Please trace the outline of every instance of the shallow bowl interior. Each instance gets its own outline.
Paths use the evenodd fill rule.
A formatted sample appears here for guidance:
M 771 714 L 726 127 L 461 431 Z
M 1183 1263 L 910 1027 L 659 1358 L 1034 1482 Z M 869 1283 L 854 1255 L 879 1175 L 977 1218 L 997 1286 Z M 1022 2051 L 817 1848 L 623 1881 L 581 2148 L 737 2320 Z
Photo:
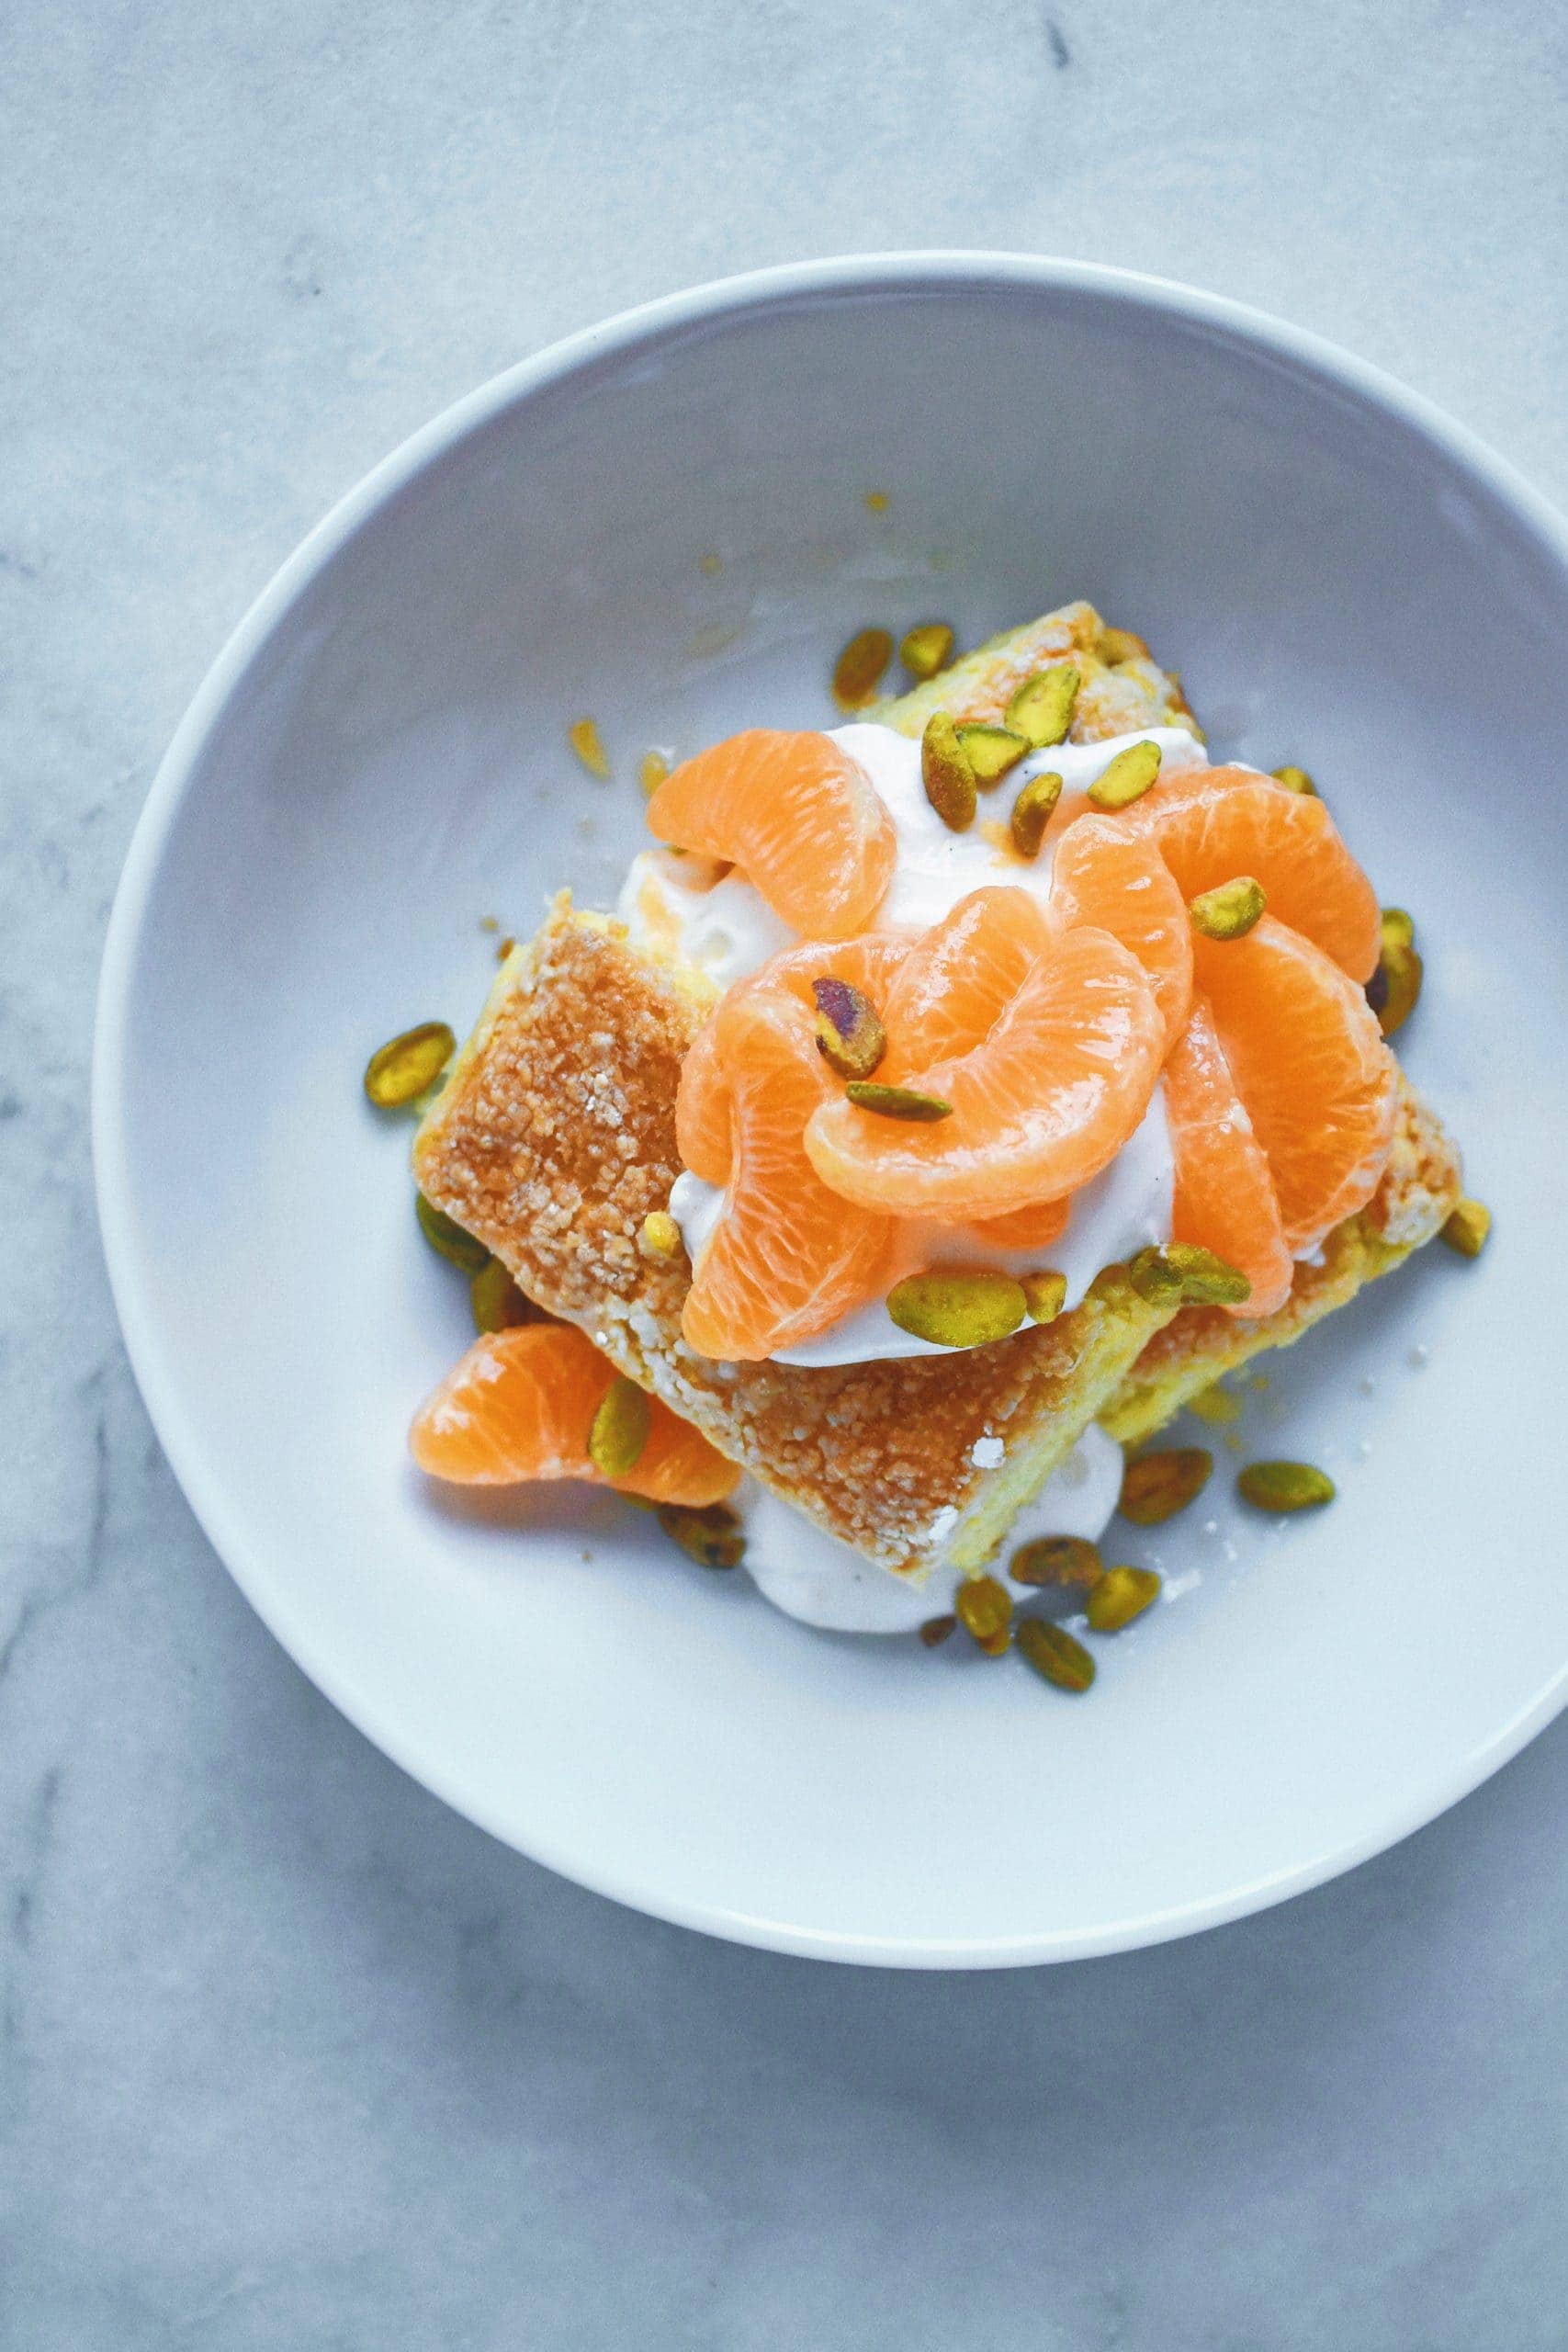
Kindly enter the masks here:
M 656 308 L 491 386 L 390 462 L 297 556 L 224 656 L 171 752 L 131 856 L 106 963 L 96 1111 L 105 1232 L 128 1340 L 160 1432 L 196 1509 L 249 1596 L 309 1672 L 410 1770 L 518 1848 L 635 1905 L 743 1939 L 853 1959 L 992 1963 L 1115 1949 L 1231 1916 L 1366 1856 L 1474 1784 L 1559 1703 L 1568 1656 L 1568 1591 L 1549 1493 L 1566 1261 L 1559 1245 L 1568 811 L 1556 787 L 1568 578 L 1551 517 L 1465 438 L 1348 361 L 1224 306 L 1108 273 L 968 257 L 786 272 Z M 405 1128 L 377 1118 L 357 1086 L 367 1050 L 417 1018 L 469 1022 L 494 967 L 488 916 L 522 933 L 562 883 L 604 904 L 640 831 L 637 755 L 654 743 L 683 752 L 741 724 L 823 722 L 830 656 L 855 627 L 947 616 L 964 641 L 1082 594 L 1179 668 L 1218 753 L 1309 765 L 1384 895 L 1415 910 L 1428 977 L 1406 1058 L 1462 1138 L 1497 1235 L 1478 1268 L 1438 1251 L 1267 1371 L 1234 1429 L 1209 1432 L 1220 1465 L 1203 1506 L 1126 1552 L 1164 1570 L 1176 1599 L 1104 1650 L 1094 1694 L 1075 1702 L 977 1654 L 813 1635 L 663 1548 L 641 1515 L 586 1494 L 454 1508 L 423 1490 L 401 1453 L 408 1415 L 468 1336 L 465 1294 L 413 1226 Z M 1245 1455 L 1284 1452 L 1325 1463 L 1341 1483 L 1335 1508 L 1303 1524 L 1237 1515 L 1229 1476 Z M 595 715 L 615 776 L 595 784 L 567 752 L 567 725 Z

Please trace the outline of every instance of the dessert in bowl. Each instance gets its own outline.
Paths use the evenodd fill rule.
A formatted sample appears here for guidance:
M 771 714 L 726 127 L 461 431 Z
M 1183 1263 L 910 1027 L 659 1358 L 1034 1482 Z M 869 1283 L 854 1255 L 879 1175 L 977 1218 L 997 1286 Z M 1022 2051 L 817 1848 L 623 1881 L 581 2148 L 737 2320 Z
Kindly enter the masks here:
M 1552 792 L 1568 587 L 1561 526 L 1472 438 L 1342 354 L 1208 298 L 1065 265 L 968 256 L 822 266 L 704 292 L 583 336 L 479 392 L 387 463 L 309 539 L 244 623 L 180 727 L 133 843 L 105 955 L 94 1136 L 107 1261 L 135 1372 L 178 1480 L 246 1596 L 330 1698 L 409 1771 L 495 1835 L 592 1887 L 668 1917 L 787 1950 L 908 1965 L 999 1964 L 1117 1949 L 1235 1916 L 1371 1854 L 1476 1784 L 1557 1709 L 1568 1664 L 1568 1595 L 1549 1478 L 1556 1431 L 1549 1350 L 1567 1303 L 1557 1246 L 1564 975 L 1558 944 L 1568 824 Z M 526 940 L 567 884 L 581 945 L 651 842 L 637 768 L 655 745 L 674 767 L 739 733 L 867 724 L 829 697 L 834 651 L 870 619 L 898 638 L 937 614 L 967 650 L 1078 594 L 1183 673 L 1213 765 L 1304 763 L 1377 897 L 1413 911 L 1427 985 L 1395 1046 L 1412 1085 L 1449 1122 L 1497 1227 L 1479 1270 L 1438 1248 L 1195 1403 L 1235 1414 L 1162 1430 L 1154 1451 L 1213 1453 L 1201 1501 L 1162 1525 L 1115 1522 L 1101 1557 L 1161 1576 L 1160 1600 L 1111 1639 L 1078 1633 L 1100 1669 L 1089 1699 L 1056 1691 L 960 1631 L 929 1655 L 913 1635 L 841 1639 L 767 1606 L 740 1570 L 703 1575 L 644 1510 L 581 1482 L 460 1489 L 397 1462 L 410 1415 L 475 1338 L 466 1284 L 429 1250 L 412 1212 L 407 1116 L 370 1109 L 355 1080 L 378 1039 L 434 1016 L 465 1029 L 497 970 L 487 915 Z M 1335 1479 L 1333 1506 L 1279 1519 L 1236 1496 L 1236 1473 L 1284 1454 Z M 1152 1432 L 1196 1317 L 1217 1366 L 1246 1320 L 1193 1303 L 1144 1358 Z M 662 1119 L 716 991 L 712 980 L 665 1039 Z M 613 774 L 586 774 L 566 730 L 592 711 Z M 913 1603 L 910 1580 L 867 1560 L 867 1587 Z M 995 1351 L 1043 1350 L 1055 1326 L 1023 1325 Z M 1016 794 L 1002 778 L 976 819 L 1006 826 Z

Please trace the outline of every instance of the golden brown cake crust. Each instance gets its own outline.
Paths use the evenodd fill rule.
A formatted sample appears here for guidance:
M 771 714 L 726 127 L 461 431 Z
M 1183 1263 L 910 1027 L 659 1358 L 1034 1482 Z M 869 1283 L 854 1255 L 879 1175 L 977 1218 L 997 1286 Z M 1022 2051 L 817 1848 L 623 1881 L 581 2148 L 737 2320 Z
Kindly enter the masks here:
M 689 1269 L 644 1257 L 637 1242 L 644 1216 L 665 1205 L 678 1169 L 672 1114 L 681 1062 L 708 1007 L 705 994 L 636 955 L 610 918 L 574 914 L 563 899 L 534 942 L 509 959 L 479 1024 L 415 1142 L 414 1167 L 423 1192 L 500 1256 L 531 1298 L 584 1329 L 626 1374 L 656 1391 L 725 1452 L 836 1535 L 895 1571 L 923 1570 L 939 1543 L 964 1565 L 993 1549 L 1017 1508 L 1065 1454 L 1164 1317 L 1112 1273 L 1073 1315 L 969 1352 L 819 1370 L 765 1363 L 719 1366 L 692 1352 L 679 1334 Z M 973 1447 L 981 1437 L 1000 1439 L 1011 1476 L 976 1465 Z

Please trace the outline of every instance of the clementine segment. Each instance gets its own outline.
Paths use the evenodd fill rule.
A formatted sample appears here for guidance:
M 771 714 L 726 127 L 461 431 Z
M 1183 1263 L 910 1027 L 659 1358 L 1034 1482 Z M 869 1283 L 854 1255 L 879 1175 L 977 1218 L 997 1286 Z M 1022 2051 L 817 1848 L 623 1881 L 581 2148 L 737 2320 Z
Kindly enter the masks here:
M 893 1229 L 888 1216 L 849 1204 L 822 1183 L 808 1161 L 801 1139 L 810 1115 L 843 1093 L 816 1047 L 813 1022 L 789 991 L 744 986 L 731 992 L 718 1010 L 716 1051 L 730 1085 L 733 1159 L 723 1215 L 698 1258 L 682 1314 L 682 1335 L 698 1353 L 720 1361 L 760 1361 L 815 1335 L 883 1289 Z
M 635 1467 L 626 1476 L 607 1481 L 586 1451 L 593 1418 L 615 1376 L 613 1367 L 579 1329 L 565 1325 L 529 1325 L 490 1333 L 477 1340 L 416 1415 L 409 1438 L 414 1459 L 427 1474 L 452 1483 L 494 1485 L 579 1478 L 656 1501 L 700 1507 L 725 1498 L 739 1481 L 740 1471 L 659 1399 L 650 1397 L 649 1435 Z
M 1396 1113 L 1397 1068 L 1360 988 L 1315 944 L 1269 914 L 1247 936 L 1226 943 L 1195 939 L 1195 978 L 1210 1003 L 1220 1046 L 1272 1175 L 1282 1217 L 1286 1248 L 1294 1253 L 1313 1249 L 1337 1223 L 1366 1205 L 1387 1162 Z
M 987 1247 L 1002 1250 L 1043 1250 L 1058 1239 L 1066 1229 L 1072 1206 L 1069 1198 L 1035 1204 L 989 1218 L 972 1220 L 966 1229 Z
M 1272 781 L 1238 770 L 1216 769 L 1173 779 L 1169 788 L 1157 786 L 1117 821 L 1155 840 L 1185 900 L 1244 874 L 1255 876 L 1264 889 L 1269 913 L 1319 945 L 1353 979 L 1363 983 L 1376 967 L 1381 942 L 1379 904 L 1367 876 L 1350 854 L 1322 800 L 1292 793 Z
M 659 786 L 647 808 L 647 820 L 659 840 L 737 864 L 781 919 L 809 939 L 844 940 L 869 923 L 892 878 L 897 842 L 889 814 L 859 764 L 824 732 L 750 729 L 728 739 L 682 763 Z
M 898 1082 L 951 1102 L 952 1115 L 925 1125 L 883 1117 L 840 1098 L 815 1110 L 806 1128 L 806 1148 L 818 1177 L 844 1198 L 865 1206 L 954 1221 L 993 1216 L 1061 1197 L 1089 1181 L 1109 1163 L 1144 1114 L 1163 1057 L 1163 1023 L 1147 977 L 1129 950 L 1093 926 L 1047 935 L 1045 946 L 1024 968 L 1010 996 L 995 1011 L 998 977 L 1018 960 L 1026 920 L 1012 903 L 1028 894 L 1004 889 L 978 895 L 997 900 L 998 943 L 987 938 L 983 912 L 974 931 L 977 1041 L 944 1059 L 923 1063 L 930 1039 L 951 1037 L 964 982 L 956 971 L 944 1003 L 920 1006 L 908 1046 L 889 1018 L 890 1055 L 910 1053 L 918 1067 L 897 1071 Z M 895 1018 L 911 967 L 907 965 L 889 1003 Z
M 1225 1060 L 1208 1003 L 1201 995 L 1194 1001 L 1187 1027 L 1168 1057 L 1164 1073 L 1164 1102 L 1175 1167 L 1172 1238 L 1207 1248 L 1247 1277 L 1252 1286 L 1249 1299 L 1224 1311 L 1251 1318 L 1277 1312 L 1290 1294 L 1293 1272 L 1272 1176 Z
M 1090 924 L 1108 932 L 1135 956 L 1147 973 L 1162 1014 L 1166 1046 L 1173 1045 L 1186 1024 L 1192 989 L 1191 923 L 1185 899 L 1156 840 L 1131 831 L 1107 817 L 1093 814 L 1073 824 L 1055 849 L 1052 871 L 1051 911 L 1066 926 Z

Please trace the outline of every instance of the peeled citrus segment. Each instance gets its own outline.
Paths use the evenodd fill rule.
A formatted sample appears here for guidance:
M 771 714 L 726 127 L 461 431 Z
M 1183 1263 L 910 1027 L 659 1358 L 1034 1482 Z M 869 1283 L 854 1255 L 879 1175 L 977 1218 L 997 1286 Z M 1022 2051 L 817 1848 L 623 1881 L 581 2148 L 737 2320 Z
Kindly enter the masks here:
M 1030 1205 L 989 1218 L 972 1220 L 966 1230 L 987 1247 L 1001 1250 L 1045 1250 L 1066 1230 L 1071 1208 L 1070 1199 L 1060 1199 Z
M 659 786 L 647 808 L 648 824 L 660 840 L 737 864 L 783 921 L 810 939 L 843 940 L 868 924 L 892 879 L 897 841 L 889 813 L 858 763 L 825 733 L 752 729 L 730 737 L 682 763 Z
M 718 1048 L 732 1088 L 733 1162 L 722 1216 L 698 1258 L 682 1314 L 682 1336 L 699 1354 L 719 1361 L 759 1361 L 811 1337 L 883 1290 L 893 1230 L 888 1216 L 849 1205 L 820 1181 L 807 1159 L 801 1136 L 809 1116 L 829 1102 L 842 1102 L 841 1088 L 817 1050 L 811 1017 L 787 991 L 746 987 L 732 992 L 718 1010 Z
M 1361 990 L 1314 942 L 1267 914 L 1247 936 L 1225 944 L 1195 939 L 1195 981 L 1209 1001 L 1220 1046 L 1273 1178 L 1289 1251 L 1310 1251 L 1334 1226 L 1367 1204 L 1386 1166 L 1396 1109 L 1397 1067 Z
M 1237 770 L 1197 770 L 1168 794 L 1156 789 L 1120 821 L 1156 841 L 1185 901 L 1238 876 L 1251 876 L 1262 886 L 1270 915 L 1313 940 L 1353 979 L 1363 983 L 1376 967 L 1381 943 L 1380 910 L 1372 886 L 1347 848 L 1322 800 L 1292 793 L 1272 781 Z
M 1108 934 L 1088 926 L 1052 936 L 980 1042 L 956 1057 L 901 1078 L 953 1104 L 952 1116 L 925 1126 L 877 1118 L 843 1099 L 822 1104 L 807 1125 L 806 1148 L 818 1176 L 848 1201 L 901 1215 L 962 1220 L 994 1216 L 1069 1193 L 1100 1172 L 1134 1130 L 1147 1105 L 1163 1056 L 1163 1024 L 1149 980 L 1134 956 Z
M 1225 1060 L 1206 999 L 1195 998 L 1187 1027 L 1168 1058 L 1164 1073 L 1164 1104 L 1175 1165 L 1172 1239 L 1201 1246 L 1248 1277 L 1252 1292 L 1246 1301 L 1224 1311 L 1251 1318 L 1274 1313 L 1290 1295 L 1293 1272 L 1273 1179 Z
M 626 1476 L 607 1481 L 588 1455 L 588 1441 L 594 1416 L 616 1377 L 613 1366 L 578 1329 L 565 1325 L 529 1325 L 490 1333 L 478 1340 L 417 1414 L 409 1437 L 414 1459 L 428 1475 L 454 1483 L 493 1485 L 578 1478 L 656 1500 L 700 1507 L 725 1498 L 739 1481 L 739 1470 L 658 1398 L 649 1399 L 649 1433 L 637 1463 Z
M 912 944 L 907 937 L 892 933 L 869 933 L 842 943 L 810 943 L 783 952 L 735 985 L 728 996 L 768 989 L 786 994 L 815 1020 L 814 979 L 837 977 L 863 992 L 879 1011 Z M 728 1182 L 733 1159 L 730 1067 L 723 1051 L 716 1011 L 698 1034 L 682 1064 L 676 1105 L 677 1147 L 683 1164 L 703 1181 L 720 1185 Z
M 1036 897 L 1015 886 L 994 886 L 971 892 L 910 946 L 888 993 L 884 1017 L 889 1041 L 888 1070 L 906 1074 L 964 1054 L 983 1042 L 1054 939 L 1051 924 Z
M 1148 975 L 1162 1016 L 1167 1047 L 1174 1044 L 1187 1023 L 1192 990 L 1191 922 L 1186 902 L 1156 842 L 1103 816 L 1089 816 L 1075 823 L 1056 846 L 1052 870 L 1051 912 L 1066 928 L 1089 923 L 1111 933 L 1135 956 Z

